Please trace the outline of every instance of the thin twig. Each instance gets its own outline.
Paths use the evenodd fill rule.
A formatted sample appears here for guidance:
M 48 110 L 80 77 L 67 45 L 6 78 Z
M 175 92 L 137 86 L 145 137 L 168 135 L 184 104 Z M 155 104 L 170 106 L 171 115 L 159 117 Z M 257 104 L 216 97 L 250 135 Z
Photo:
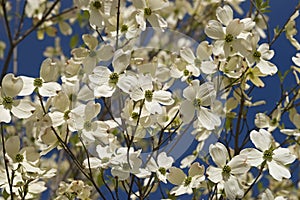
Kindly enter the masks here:
M 4 132 L 3 123 L 1 123 L 1 135 L 2 145 L 3 159 L 5 167 L 6 174 L 9 186 L 11 196 L 11 200 L 13 200 L 14 199 L 12 187 L 12 183 L 10 178 L 9 171 L 7 163 L 8 162 L 6 158 L 6 150 L 5 145 Z
M 118 45 L 119 35 L 119 29 L 120 23 L 119 25 L 120 21 L 120 1 L 122 0 L 118 0 L 117 13 L 117 19 L 116 34 L 116 51 L 118 49 Z

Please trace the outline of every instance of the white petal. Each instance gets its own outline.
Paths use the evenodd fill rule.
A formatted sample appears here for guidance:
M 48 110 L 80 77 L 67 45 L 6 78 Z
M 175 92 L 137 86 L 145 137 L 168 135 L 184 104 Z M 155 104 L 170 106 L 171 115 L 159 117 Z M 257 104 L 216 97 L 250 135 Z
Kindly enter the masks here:
M 217 67 L 214 63 L 213 61 L 204 61 L 201 63 L 201 67 L 200 68 L 203 73 L 208 74 L 212 74 L 216 72 L 217 71 Z
M 48 114 L 51 119 L 52 123 L 52 125 L 53 127 L 57 127 L 61 125 L 65 122 L 64 117 L 64 113 L 56 111 L 55 111 L 53 112 L 52 112 Z
M 195 58 L 193 51 L 189 48 L 182 48 L 180 51 L 180 56 L 186 61 L 190 64 L 193 64 L 195 60 L 196 56 Z
M 215 183 L 218 183 L 223 180 L 222 174 L 222 170 L 221 168 L 217 168 L 212 166 L 209 166 L 206 173 L 208 176 L 207 178 L 210 180 Z
M 39 92 L 41 96 L 45 97 L 49 97 L 57 95 L 57 92 L 61 90 L 61 85 L 55 82 L 50 82 L 46 83 L 43 83 L 42 87 L 40 89 L 39 87 Z
M 180 110 L 181 118 L 184 123 L 189 123 L 194 117 L 195 109 L 193 105 L 190 101 L 185 100 L 185 101 L 182 102 L 180 106 Z
M 17 96 L 20 91 L 22 90 L 23 86 L 23 80 L 19 77 L 15 77 L 14 74 L 10 73 L 4 76 L 2 80 L 2 89 L 5 95 L 6 96 L 13 97 Z
M 274 154 L 272 158 L 276 161 L 282 163 L 284 165 L 286 165 L 294 162 L 296 158 L 296 156 L 291 154 L 290 150 L 286 148 L 278 148 L 273 151 Z
M 149 113 L 150 112 L 152 114 L 161 114 L 162 112 L 162 108 L 160 104 L 156 101 L 150 101 L 152 102 L 145 101 L 145 107 Z
M 96 38 L 93 36 L 89 34 L 86 34 L 82 35 L 82 38 L 84 42 L 88 47 L 90 50 L 94 50 L 97 46 L 98 45 L 98 41 L 97 38 Z
M 152 11 L 158 10 L 166 7 L 169 5 L 169 1 L 163 0 L 150 0 L 148 1 L 149 5 L 149 9 L 150 7 Z
M 157 163 L 159 166 L 160 167 L 164 167 L 165 169 L 169 169 L 172 165 L 174 161 L 174 160 L 170 155 L 169 158 L 165 152 L 163 152 L 159 154 L 157 159 Z
M 287 178 L 288 180 L 291 176 L 291 175 L 288 169 L 282 165 L 278 163 L 274 160 L 270 161 L 272 162 L 267 162 L 268 168 L 269 168 L 269 172 L 272 177 L 278 181 L 282 181 L 282 178 Z
M 196 162 L 192 164 L 188 172 L 189 176 L 193 177 L 196 176 L 202 176 L 204 173 L 204 166 L 199 164 L 200 163 Z
M 233 16 L 233 12 L 231 8 L 227 5 L 226 4 L 223 8 L 219 7 L 217 8 L 216 13 L 218 20 L 223 23 L 223 24 L 227 26 L 228 25 L 231 20 L 232 22 Z
M 234 177 L 230 177 L 230 179 L 224 183 L 224 188 L 226 196 L 229 200 L 241 199 L 243 197 L 244 193 L 244 191 L 241 186 L 238 182 L 238 180 Z
M 236 36 L 240 34 L 243 30 L 244 29 L 244 25 L 239 19 L 235 19 L 231 21 L 226 28 L 226 32 L 227 34 L 231 34 L 232 36 Z
M 213 39 L 223 39 L 225 38 L 225 34 L 223 30 L 223 27 L 221 23 L 215 20 L 210 20 L 208 23 L 208 24 L 205 29 L 205 34 L 209 37 Z
M 206 41 L 204 41 L 200 43 L 197 48 L 197 57 L 201 60 L 208 60 L 212 53 L 212 45 L 208 45 L 210 44 Z
M 268 61 L 262 60 L 261 58 L 260 62 L 257 63 L 257 66 L 261 72 L 262 73 L 266 75 L 272 75 L 278 72 L 276 71 L 278 70 L 276 66 L 272 63 Z
M 17 136 L 12 136 L 8 138 L 5 142 L 5 146 L 7 154 L 13 159 L 15 159 L 15 157 L 19 151 L 20 149 L 20 138 Z
M 240 155 L 244 155 L 247 156 L 247 163 L 248 163 L 252 166 L 258 166 L 264 161 L 263 157 L 263 153 L 257 150 L 258 149 L 250 148 L 245 148 L 247 149 L 243 149 L 240 153 Z
M 114 50 L 113 46 L 109 45 L 102 45 L 99 50 L 96 51 L 97 57 L 98 59 L 106 61 L 111 59 L 114 54 Z
M 186 176 L 184 172 L 180 169 L 175 167 L 171 167 L 169 170 L 169 174 L 167 176 L 168 181 L 173 184 L 176 185 L 181 185 L 184 180 L 185 180 Z
M 167 28 L 167 23 L 160 15 L 156 14 L 152 14 L 148 17 L 147 18 L 149 22 L 152 26 L 154 28 Z
M 16 100 L 14 101 L 19 103 L 18 104 L 12 107 L 11 111 L 13 114 L 15 116 L 21 119 L 22 119 L 30 117 L 35 109 L 34 105 L 33 107 L 31 103 L 31 102 L 24 99 L 20 100 Z
M 250 138 L 253 143 L 256 147 L 257 148 L 263 151 L 268 150 L 270 148 L 272 139 L 272 135 L 267 131 L 263 129 L 260 129 L 259 132 L 255 130 L 251 131 L 250 136 Z
M 33 92 L 35 88 L 34 85 L 34 78 L 24 76 L 20 76 L 21 79 L 22 77 L 23 83 L 23 87 L 21 91 L 20 91 L 18 95 L 20 96 L 24 96 L 31 95 Z
M 101 105 L 99 103 L 95 103 L 92 101 L 88 102 L 88 103 L 85 108 L 85 114 L 84 116 L 87 121 L 90 121 L 98 115 L 101 109 Z
M 143 9 L 146 8 L 146 1 L 144 0 L 132 0 L 132 2 L 135 7 L 139 9 Z
M 247 156 L 243 155 L 238 155 L 234 157 L 233 157 L 227 165 L 231 167 L 231 173 L 237 175 L 241 175 L 245 173 L 250 169 L 250 165 L 247 164 Z
M 6 109 L 5 109 L 3 105 L 0 105 L 0 122 L 10 123 L 9 122 L 11 121 L 11 117 L 10 110 Z
M 114 72 L 118 73 L 118 74 L 122 72 L 126 69 L 130 62 L 131 57 L 130 55 L 130 51 L 125 52 L 121 49 L 120 49 L 115 52 L 114 57 L 112 62 L 114 70 Z
M 204 107 L 201 107 L 198 112 L 198 119 L 199 125 L 200 125 L 208 130 L 212 130 L 216 127 L 221 125 L 221 121 L 219 116 L 218 115 L 214 113 L 210 110 Z
M 228 157 L 228 153 L 226 148 L 223 144 L 218 142 L 219 143 L 213 144 L 212 143 L 209 147 L 209 152 L 214 162 L 220 167 L 224 167 L 226 163 L 226 161 Z
M 154 91 L 153 94 L 153 100 L 155 100 L 159 102 L 160 104 L 165 105 L 171 105 L 175 102 L 174 101 L 171 96 L 172 96 L 172 93 L 171 93 L 167 91 L 160 90 L 158 91 Z

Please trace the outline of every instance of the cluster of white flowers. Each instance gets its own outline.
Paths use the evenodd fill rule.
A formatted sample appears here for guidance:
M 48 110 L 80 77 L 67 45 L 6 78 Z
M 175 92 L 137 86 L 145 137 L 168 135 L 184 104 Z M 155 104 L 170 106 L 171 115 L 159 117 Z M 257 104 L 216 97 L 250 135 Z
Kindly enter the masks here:
M 59 176 L 59 169 L 67 174 L 69 165 L 59 164 L 61 158 L 52 159 L 57 165 L 43 165 L 41 157 L 65 151 L 84 176 L 75 176 L 72 180 L 62 179 L 54 188 L 57 199 L 92 199 L 96 176 L 102 178 L 102 186 L 98 185 L 97 191 L 102 195 L 101 188 L 113 188 L 122 183 L 122 188 L 130 197 L 144 199 L 149 194 L 157 191 L 161 184 L 169 184 L 173 187 L 166 193 L 171 198 L 185 194 L 232 199 L 251 198 L 251 189 L 263 175 L 270 174 L 272 182 L 289 180 L 291 176 L 289 165 L 299 158 L 300 152 L 299 140 L 300 116 L 295 108 L 290 107 L 300 97 L 299 93 L 291 100 L 286 96 L 271 115 L 257 112 L 254 122 L 257 127 L 249 128 L 244 141 L 247 145 L 239 143 L 241 118 L 246 118 L 244 106 L 248 108 L 262 104 L 258 102 L 252 102 L 250 87 L 264 87 L 263 77 L 276 74 L 278 69 L 271 61 L 274 54 L 268 43 L 259 43 L 264 34 L 261 12 L 251 18 L 235 18 L 231 5 L 237 12 L 243 13 L 239 5 L 243 0 L 211 1 L 196 1 L 178 0 L 169 2 L 168 0 L 134 0 L 127 2 L 112 0 L 74 0 L 78 14 L 86 11 L 89 15 L 89 23 L 93 30 L 92 34 L 82 34 L 83 45 L 72 49 L 70 58 L 54 53 L 60 49 L 58 41 L 56 48 L 48 48 L 46 53 L 47 57 L 41 65 L 39 77 L 17 76 L 11 73 L 6 74 L 2 80 L 0 91 L 0 122 L 17 126 L 20 118 L 23 128 L 11 133 L 8 126 L 2 130 L 2 135 L 6 137 L 4 165 L 0 167 L 0 189 L 7 197 L 11 195 L 23 199 L 32 199 L 47 189 L 46 182 L 54 176 Z M 186 39 L 174 41 L 172 37 L 164 38 L 163 34 L 170 28 L 176 28 L 186 15 L 193 15 L 196 21 L 202 18 L 197 12 L 215 7 L 215 17 L 200 24 L 209 40 L 196 44 Z M 50 17 L 39 29 L 38 38 L 44 38 L 43 33 L 51 34 L 56 24 L 64 35 L 72 34 L 70 23 L 74 23 L 75 13 L 56 17 L 60 6 L 56 6 Z M 192 154 L 182 158 L 173 154 L 171 145 L 188 135 L 197 141 L 197 147 Z M 44 10 L 54 3 L 42 0 L 28 0 L 25 9 L 26 16 L 38 20 L 42 20 Z M 272 133 L 278 129 L 296 142 L 288 147 L 278 143 Z M 280 123 L 282 113 L 287 111 L 291 120 L 296 129 L 283 128 Z M 267 189 L 261 192 L 261 199 L 281 199 L 287 196 L 274 194 Z M 298 53 L 293 59 L 295 65 L 300 66 L 300 57 Z M 293 66 L 294 73 L 299 85 L 298 75 L 300 68 Z M 235 138 L 235 145 L 228 138 L 230 134 Z M 214 143 L 210 141 L 212 134 L 218 139 Z M 142 41 L 146 43 L 144 49 L 137 43 Z M 207 155 L 201 155 L 207 145 Z M 232 129 L 237 118 L 237 129 Z M 154 36 L 141 36 L 145 32 Z M 21 133 L 25 138 L 20 141 Z M 90 185 L 82 179 L 88 179 Z M 0 42 L 0 59 L 2 50 Z

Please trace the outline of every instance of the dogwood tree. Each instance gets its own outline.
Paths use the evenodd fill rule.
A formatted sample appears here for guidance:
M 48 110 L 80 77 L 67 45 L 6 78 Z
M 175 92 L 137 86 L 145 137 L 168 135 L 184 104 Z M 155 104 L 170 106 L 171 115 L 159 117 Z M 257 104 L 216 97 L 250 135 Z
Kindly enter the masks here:
M 0 50 L 1 85 L 0 90 L 1 161 L 0 168 L 0 199 L 145 199 L 276 199 L 299 199 L 300 119 L 299 109 L 300 87 L 299 75 L 300 71 L 300 46 L 296 38 L 297 30 L 296 20 L 299 14 L 300 3 L 292 10 L 285 23 L 272 30 L 269 25 L 268 13 L 272 10 L 268 0 L 252 0 L 242 6 L 244 0 L 81 0 L 66 1 L 56 0 L 0 0 L 1 37 Z M 26 60 L 19 60 L 18 55 L 24 53 L 18 49 L 22 42 L 32 40 L 55 41 L 44 48 L 44 58 L 39 67 L 26 69 Z M 287 43 L 294 47 L 294 56 L 290 59 L 295 64 L 286 71 L 280 71 L 277 63 L 272 60 L 277 50 L 273 47 L 280 36 L 285 34 Z M 266 79 L 272 80 L 273 88 L 282 94 L 271 101 L 258 100 L 254 97 L 267 85 Z M 36 55 L 32 47 L 28 59 L 35 59 Z M 37 73 L 35 77 L 28 75 L 29 70 Z M 287 77 L 292 85 L 286 86 Z

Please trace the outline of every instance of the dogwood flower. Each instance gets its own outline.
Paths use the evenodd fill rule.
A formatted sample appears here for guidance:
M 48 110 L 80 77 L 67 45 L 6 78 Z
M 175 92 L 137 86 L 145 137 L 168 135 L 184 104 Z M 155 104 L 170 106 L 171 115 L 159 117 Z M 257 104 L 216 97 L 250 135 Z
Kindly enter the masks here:
M 110 59 L 113 55 L 113 47 L 110 45 L 101 45 L 99 49 L 98 45 L 98 41 L 97 38 L 93 36 L 88 34 L 83 34 L 82 38 L 85 44 L 88 48 L 81 47 L 73 49 L 71 52 L 73 56 L 75 61 L 82 63 L 84 67 L 84 72 L 85 70 L 86 74 L 90 74 L 93 70 L 99 61 L 106 61 Z
M 162 111 L 161 105 L 171 105 L 175 102 L 174 101 L 171 96 L 173 95 L 168 91 L 162 90 L 156 90 L 153 85 L 152 81 L 152 77 L 148 74 L 144 75 L 140 74 L 137 76 L 128 75 L 130 76 L 124 76 L 120 81 L 119 87 L 124 91 L 129 93 L 130 97 L 135 101 L 139 101 L 143 99 L 146 110 L 152 114 L 153 114 L 157 113 L 161 115 Z
M 215 40 L 213 51 L 215 55 L 222 55 L 224 54 L 226 58 L 234 53 L 239 52 L 243 55 L 245 54 L 245 50 L 249 48 L 246 41 L 242 38 L 238 38 L 239 34 L 244 30 L 244 23 L 237 19 L 233 19 L 233 11 L 229 6 L 225 5 L 223 8 L 219 7 L 216 12 L 217 17 L 218 21 L 214 20 L 210 20 L 205 28 L 205 32 L 207 36 Z M 224 24 L 227 27 L 223 27 Z
M 254 35 L 247 39 L 251 41 L 252 49 L 252 51 L 250 51 L 246 58 L 249 63 L 249 66 L 253 65 L 255 63 L 256 65 L 254 66 L 258 67 L 261 72 L 266 75 L 272 75 L 276 73 L 277 71 L 277 67 L 272 63 L 267 60 L 270 60 L 274 55 L 274 51 L 269 49 L 269 45 L 266 43 L 261 44 L 257 49 L 256 47 L 259 40 L 259 36 L 258 35 Z
M 55 67 L 56 68 L 57 67 L 55 62 L 53 62 L 50 58 L 46 58 L 43 62 L 41 66 L 40 73 L 40 77 L 38 78 L 33 78 L 24 76 L 20 76 L 22 79 L 24 84 L 22 89 L 19 94 L 19 96 L 25 96 L 30 95 L 34 92 L 32 91 L 37 91 L 40 95 L 44 97 L 49 97 L 54 96 L 58 93 L 57 92 L 61 90 L 61 85 L 56 82 L 53 79 L 57 78 L 52 76 L 56 73 L 52 73 L 56 71 Z
M 115 155 L 112 159 L 111 162 L 113 165 L 112 169 L 111 167 L 111 172 L 114 177 L 116 177 L 117 176 L 119 180 L 124 180 L 128 178 L 130 174 L 131 173 L 135 174 L 139 174 L 140 172 L 140 167 L 142 163 L 142 160 L 138 157 L 140 157 L 141 150 L 136 151 L 135 152 L 133 148 L 130 148 L 128 153 L 128 148 L 124 147 L 120 147 L 122 148 L 117 149 L 115 153 Z
M 10 112 L 15 116 L 19 118 L 26 118 L 30 117 L 35 109 L 31 102 L 25 99 L 15 99 L 16 96 L 20 94 L 21 91 L 24 84 L 23 80 L 19 77 L 15 77 L 14 75 L 9 73 L 4 76 L 2 80 L 2 86 L 0 89 L 0 122 L 2 122 L 9 123 L 11 120 L 11 116 Z
M 183 90 L 183 95 L 186 99 L 181 103 L 180 110 L 181 115 L 182 113 L 182 118 L 183 122 L 188 123 L 193 119 L 195 111 L 199 124 L 209 130 L 213 130 L 217 126 L 221 124 L 220 118 L 207 107 L 212 105 L 216 97 L 216 92 L 212 83 L 210 82 L 206 82 L 200 85 L 199 84 L 199 80 L 193 80 L 189 86 Z
M 218 143 L 209 145 L 209 152 L 214 162 L 216 163 L 217 167 L 209 166 L 207 170 L 208 179 L 215 183 L 219 183 L 224 184 L 225 193 L 227 198 L 232 199 L 240 198 L 243 196 L 244 192 L 237 178 L 242 175 L 248 171 L 251 167 L 246 163 L 247 157 L 243 155 L 239 155 L 235 156 L 229 161 L 228 160 L 229 156 L 226 148 L 223 144 L 218 142 Z
M 166 153 L 165 152 L 161 152 L 157 157 L 157 162 L 155 161 L 153 157 L 151 157 L 148 164 L 147 165 L 147 169 L 148 167 L 150 171 L 155 172 L 159 180 L 165 183 L 167 183 L 168 169 L 171 168 L 174 161 L 174 160 L 172 157 L 168 157 Z
M 105 97 L 111 97 L 117 87 L 119 80 L 121 73 L 123 73 L 126 69 L 130 62 L 130 51 L 125 52 L 121 49 L 120 49 L 115 52 L 114 57 L 112 63 L 114 71 L 115 72 L 111 72 L 108 68 L 109 67 L 99 66 L 95 67 L 95 68 L 92 73 L 89 77 L 91 87 L 94 88 L 94 95 L 96 98 Z
M 253 143 L 257 149 L 252 148 L 248 148 L 244 149 L 240 152 L 240 156 L 241 155 L 247 156 L 247 162 L 252 166 L 258 167 L 258 166 L 267 164 L 269 171 L 270 175 L 276 180 L 280 181 L 284 178 L 290 178 L 291 176 L 290 172 L 285 166 L 285 165 L 293 163 L 297 156 L 291 154 L 290 150 L 288 148 L 284 148 L 280 147 L 276 148 L 272 146 L 273 138 L 271 134 L 267 131 L 263 129 L 258 130 L 260 131 L 253 130 L 250 134 L 250 138 Z
M 188 172 L 188 176 L 180 169 L 175 167 L 171 167 L 169 170 L 169 174 L 167 176 L 168 181 L 173 184 L 176 185 L 170 192 L 170 194 L 175 194 L 173 195 L 178 196 L 184 194 L 191 194 L 193 193 L 193 189 L 198 188 L 201 186 L 201 182 L 205 180 L 204 170 L 204 166 L 200 165 L 197 161 L 191 165 L 191 166 Z
M 167 22 L 156 12 L 168 6 L 169 4 L 170 3 L 166 0 L 134 0 L 132 1 L 133 5 L 137 8 L 136 20 L 140 27 L 143 31 L 146 29 L 146 20 L 155 28 L 162 28 L 162 29 L 167 27 Z

